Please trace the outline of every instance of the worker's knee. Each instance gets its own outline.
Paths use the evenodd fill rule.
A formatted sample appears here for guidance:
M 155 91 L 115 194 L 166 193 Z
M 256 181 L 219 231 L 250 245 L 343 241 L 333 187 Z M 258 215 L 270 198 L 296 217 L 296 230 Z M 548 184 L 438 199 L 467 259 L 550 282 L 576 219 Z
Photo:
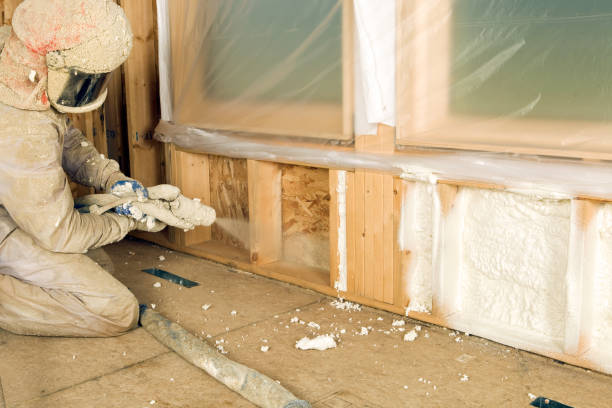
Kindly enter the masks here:
M 93 294 L 79 298 L 84 305 L 83 314 L 83 323 L 86 327 L 85 330 L 91 333 L 90 336 L 99 337 L 108 337 L 117 336 L 126 333 L 137 325 L 139 313 L 139 307 L 137 299 L 127 288 L 122 285 L 113 285 Z
M 100 321 L 104 322 L 102 331 L 105 336 L 117 336 L 123 334 L 137 326 L 139 314 L 139 305 L 135 296 L 126 288 L 124 292 L 113 296 L 112 301 L 108 302 L 107 306 L 99 312 Z
M 109 337 L 123 334 L 135 327 L 138 321 L 139 313 L 138 301 L 128 288 L 114 278 L 101 265 L 105 262 L 91 262 L 91 258 L 86 260 L 82 260 L 81 265 L 90 266 L 88 275 L 87 287 L 91 288 L 87 296 L 80 299 L 86 304 L 86 308 L 90 313 L 88 325 L 93 325 L 93 329 L 100 336 Z M 98 251 L 104 256 L 104 251 Z

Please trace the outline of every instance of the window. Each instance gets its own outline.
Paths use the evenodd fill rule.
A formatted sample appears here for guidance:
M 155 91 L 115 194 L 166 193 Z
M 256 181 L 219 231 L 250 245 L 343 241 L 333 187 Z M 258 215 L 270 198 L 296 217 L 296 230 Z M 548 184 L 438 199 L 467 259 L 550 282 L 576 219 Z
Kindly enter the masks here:
M 217 129 L 281 135 L 341 139 L 352 139 L 352 17 L 351 0 L 206 0 L 172 0 L 170 6 L 172 57 L 173 107 L 175 120 L 180 123 L 208 129 Z
M 440 0 L 434 1 L 398 0 L 398 144 L 514 152 L 590 158 L 612 158 L 612 48 L 609 40 L 612 36 L 612 2 L 596 0 Z

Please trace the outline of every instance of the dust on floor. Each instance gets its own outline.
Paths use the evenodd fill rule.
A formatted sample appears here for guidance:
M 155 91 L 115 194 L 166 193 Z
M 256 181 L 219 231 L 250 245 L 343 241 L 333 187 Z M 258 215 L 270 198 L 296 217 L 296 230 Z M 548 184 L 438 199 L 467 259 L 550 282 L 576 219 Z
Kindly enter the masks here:
M 215 345 L 233 359 L 278 380 L 296 395 L 312 402 L 316 408 L 381 407 L 472 407 L 491 406 L 528 407 L 533 397 L 544 396 L 575 407 L 602 407 L 612 400 L 612 377 L 566 365 L 479 338 L 414 321 L 400 316 L 364 307 L 358 310 L 331 304 L 334 299 L 300 288 L 242 272 L 135 240 L 127 240 L 106 248 L 114 263 L 117 277 L 135 293 L 141 303 L 155 304 L 155 309 Z M 160 345 L 141 328 L 121 337 L 104 339 L 41 338 L 17 336 L 0 330 L 0 378 L 7 408 L 153 407 L 252 407 L 249 403 Z M 333 334 L 338 346 L 323 351 L 295 349 L 298 339 Z M 140 271 L 156 267 L 201 283 L 189 289 Z

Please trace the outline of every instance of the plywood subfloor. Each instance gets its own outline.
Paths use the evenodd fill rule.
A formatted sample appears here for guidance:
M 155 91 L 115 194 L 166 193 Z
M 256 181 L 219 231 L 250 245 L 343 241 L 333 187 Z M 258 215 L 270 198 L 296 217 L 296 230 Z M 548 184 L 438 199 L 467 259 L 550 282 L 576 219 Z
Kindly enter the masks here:
M 403 342 L 403 333 L 391 323 L 401 316 L 366 308 L 356 313 L 338 310 L 330 306 L 331 299 L 313 292 L 245 273 L 138 241 L 128 241 L 106 248 L 115 264 L 116 274 L 144 303 L 156 303 L 156 309 L 212 342 L 221 340 L 230 357 L 277 379 L 297 395 L 312 402 L 316 408 L 354 407 L 434 407 L 438 406 L 485 407 L 493 406 L 528 407 L 531 395 L 541 395 L 577 407 L 606 407 L 612 398 L 612 377 L 565 365 L 482 339 L 422 324 L 418 338 L 412 342 Z M 106 339 L 78 339 L 22 337 L 0 330 L 0 376 L 7 408 L 154 407 L 249 407 L 253 406 L 159 344 L 141 328 L 121 337 Z M 296 350 L 293 345 L 301 336 L 339 332 L 340 342 L 338 348 L 322 352 Z M 139 271 L 149 267 L 158 267 L 202 283 L 198 288 L 186 289 Z M 417 322 L 406 320 L 405 330 L 412 330 Z M 267 354 L 260 351 L 262 344 L 271 347 Z M 358 335 L 362 327 L 368 328 L 369 335 Z M 320 330 L 306 326 L 310 322 L 318 323 Z M 201 307 L 205 303 L 213 305 L 205 313 Z M 157 280 L 162 283 L 161 289 L 153 286 Z M 298 317 L 298 323 L 291 323 L 292 317 Z

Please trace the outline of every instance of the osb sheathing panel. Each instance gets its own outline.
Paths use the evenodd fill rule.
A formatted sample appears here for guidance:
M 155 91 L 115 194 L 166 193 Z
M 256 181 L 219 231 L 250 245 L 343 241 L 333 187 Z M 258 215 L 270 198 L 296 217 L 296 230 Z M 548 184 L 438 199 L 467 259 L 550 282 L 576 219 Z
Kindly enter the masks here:
M 325 169 L 287 165 L 283 165 L 282 170 L 282 213 L 283 235 L 283 256 L 284 260 L 329 270 L 329 211 L 330 205 L 329 182 L 329 171 Z
M 212 239 L 242 249 L 248 249 L 248 223 L 249 217 L 247 163 L 246 159 L 235 159 L 217 156 L 209 156 L 209 171 L 211 194 L 211 205 L 216 210 L 218 218 L 228 218 L 236 221 L 232 226 L 233 235 L 228 233 L 214 223 L 212 227 Z

